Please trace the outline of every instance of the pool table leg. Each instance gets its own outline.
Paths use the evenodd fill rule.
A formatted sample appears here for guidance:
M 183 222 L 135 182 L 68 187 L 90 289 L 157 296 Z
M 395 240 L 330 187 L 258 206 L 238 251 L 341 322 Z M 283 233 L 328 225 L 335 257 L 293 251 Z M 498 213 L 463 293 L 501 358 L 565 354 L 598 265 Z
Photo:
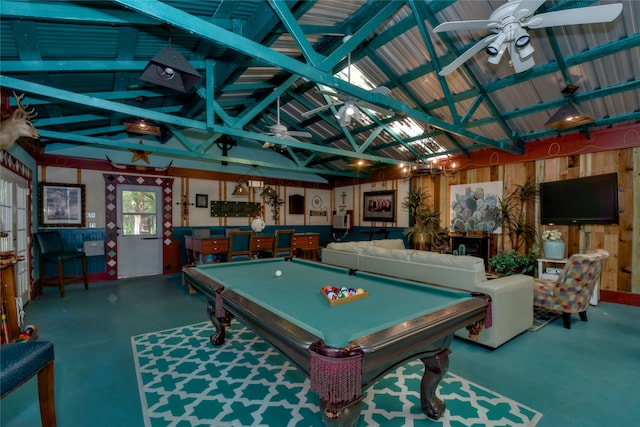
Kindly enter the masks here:
M 213 346 L 218 346 L 224 343 L 225 339 L 225 327 L 223 323 L 215 314 L 215 304 L 208 300 L 207 305 L 207 312 L 210 319 L 215 327 L 216 331 L 209 339 Z
M 421 359 L 425 366 L 425 369 L 421 383 L 421 408 L 422 412 L 432 419 L 437 420 L 445 413 L 445 403 L 436 396 L 436 388 L 448 370 L 449 366 L 449 361 L 448 357 L 450 350 L 446 349 L 434 355 Z
M 331 407 L 322 399 L 320 399 L 320 409 L 322 416 L 324 426 L 335 427 L 353 427 L 357 424 L 361 411 L 362 396 L 355 400 L 336 410 L 333 406 Z

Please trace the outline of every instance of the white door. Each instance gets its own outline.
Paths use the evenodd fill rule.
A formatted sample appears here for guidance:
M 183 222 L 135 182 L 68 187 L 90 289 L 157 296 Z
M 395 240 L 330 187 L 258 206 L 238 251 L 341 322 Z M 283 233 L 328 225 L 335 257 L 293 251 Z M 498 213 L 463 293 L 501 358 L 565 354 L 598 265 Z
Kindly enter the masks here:
M 17 313 L 22 313 L 22 308 L 30 297 L 30 270 L 27 238 L 30 234 L 27 229 L 28 223 L 28 180 L 4 168 L 0 168 L 0 231 L 3 237 L 0 241 L 0 252 L 13 251 L 24 260 L 17 263 L 14 268 L 16 277 Z
M 118 240 L 117 244 L 118 260 L 118 278 L 132 277 L 162 274 L 162 213 L 161 187 L 149 186 L 129 186 L 123 185 L 118 187 L 117 199 L 118 207 Z

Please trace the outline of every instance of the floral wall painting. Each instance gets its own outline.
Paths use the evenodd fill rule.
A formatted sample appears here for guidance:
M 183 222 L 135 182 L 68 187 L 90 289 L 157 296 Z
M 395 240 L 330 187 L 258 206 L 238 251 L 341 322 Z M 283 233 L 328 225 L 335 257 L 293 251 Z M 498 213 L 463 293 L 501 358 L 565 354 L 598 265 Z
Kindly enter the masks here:
M 451 185 L 451 231 L 459 233 L 464 233 L 472 231 L 479 231 L 491 233 L 502 233 L 498 206 L 499 200 L 502 196 L 503 181 L 493 181 L 484 183 Z

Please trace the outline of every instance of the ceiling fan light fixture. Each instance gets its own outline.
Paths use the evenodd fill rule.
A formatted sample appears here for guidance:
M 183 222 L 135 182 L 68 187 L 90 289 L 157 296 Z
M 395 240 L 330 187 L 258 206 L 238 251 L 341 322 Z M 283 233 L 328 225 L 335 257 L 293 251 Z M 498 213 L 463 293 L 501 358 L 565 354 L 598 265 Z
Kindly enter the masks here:
M 486 51 L 489 56 L 494 56 L 498 55 L 500 46 L 498 44 L 497 46 L 493 43 L 488 46 L 487 45 Z
M 546 127 L 552 128 L 558 131 L 561 131 L 586 125 L 594 122 L 595 120 L 581 111 L 575 103 L 571 102 L 561 107 L 545 124 Z
M 495 56 L 499 55 L 501 51 L 505 51 L 503 47 L 506 40 L 506 35 L 504 32 L 500 32 L 497 36 L 485 49 L 485 50 L 489 56 Z
M 355 112 L 355 108 L 353 104 L 352 103 L 348 103 L 345 105 L 345 109 L 344 111 L 347 116 L 353 116 Z
M 525 32 L 524 34 L 519 36 L 515 41 L 515 46 L 519 49 L 521 49 L 525 47 L 530 44 L 531 39 L 529 35 Z
M 489 55 L 488 62 L 492 64 L 497 65 L 499 64 L 507 46 L 506 44 L 502 44 L 498 53 L 492 56 L 490 56 Z
M 534 50 L 534 49 L 531 44 L 527 44 L 525 47 L 518 49 L 518 53 L 521 59 L 523 59 L 527 58 L 533 54 Z
M 177 51 L 170 47 L 166 47 L 151 59 L 140 76 L 140 79 L 161 86 L 167 87 L 185 93 L 201 80 L 202 76 L 193 68 L 186 58 Z

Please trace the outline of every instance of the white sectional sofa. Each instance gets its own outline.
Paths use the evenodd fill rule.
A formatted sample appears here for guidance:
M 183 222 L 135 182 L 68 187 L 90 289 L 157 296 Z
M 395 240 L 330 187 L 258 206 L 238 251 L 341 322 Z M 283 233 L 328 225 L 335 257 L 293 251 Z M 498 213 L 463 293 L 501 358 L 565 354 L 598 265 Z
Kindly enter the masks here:
M 533 322 L 533 300 L 534 282 L 532 277 L 524 275 L 512 275 L 489 280 L 485 272 L 484 262 L 481 258 L 470 256 L 459 256 L 407 249 L 400 238 L 356 242 L 336 242 L 328 244 L 322 252 L 322 262 L 329 264 L 406 279 L 463 289 L 488 294 L 492 299 L 492 326 L 483 330 L 477 342 L 488 347 L 496 348 L 531 327 Z M 455 335 L 467 339 L 469 332 L 465 329 L 461 329 Z

